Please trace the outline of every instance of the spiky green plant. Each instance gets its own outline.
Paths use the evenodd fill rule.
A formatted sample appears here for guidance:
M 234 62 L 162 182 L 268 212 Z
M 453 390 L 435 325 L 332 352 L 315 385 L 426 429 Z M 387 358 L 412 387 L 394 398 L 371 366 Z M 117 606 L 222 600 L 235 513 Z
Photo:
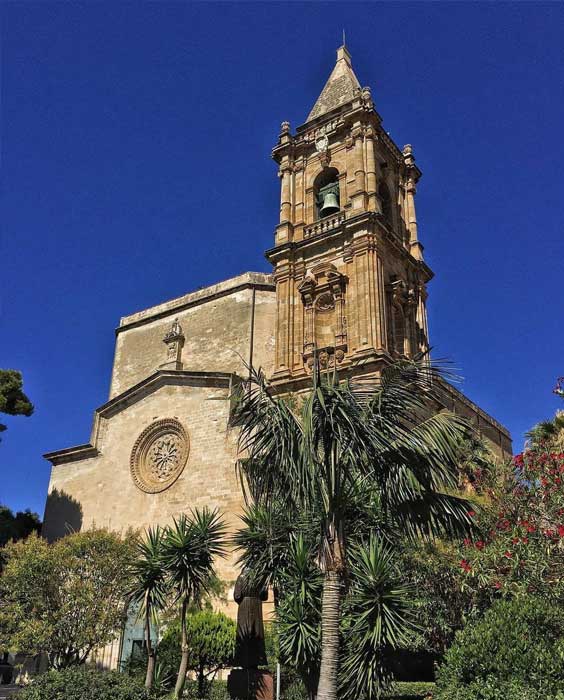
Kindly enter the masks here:
M 144 620 L 146 647 L 148 656 L 145 683 L 145 688 L 152 688 L 154 679 L 156 659 L 156 650 L 151 639 L 151 622 L 156 620 L 157 613 L 165 607 L 170 589 L 167 573 L 163 560 L 163 544 L 164 530 L 157 526 L 147 530 L 144 536 L 137 541 L 135 556 L 130 568 L 133 584 L 129 592 L 131 603 L 139 605 L 139 614 L 143 616 Z
M 176 599 L 180 604 L 181 646 L 182 653 L 179 670 L 174 692 L 175 698 L 180 698 L 183 692 L 189 660 L 189 652 L 186 615 L 190 604 L 200 602 L 203 595 L 210 593 L 213 583 L 216 579 L 214 565 L 215 558 L 224 555 L 226 546 L 226 527 L 218 511 L 206 508 L 192 510 L 189 516 L 183 514 L 167 529 L 163 546 L 163 559 Z

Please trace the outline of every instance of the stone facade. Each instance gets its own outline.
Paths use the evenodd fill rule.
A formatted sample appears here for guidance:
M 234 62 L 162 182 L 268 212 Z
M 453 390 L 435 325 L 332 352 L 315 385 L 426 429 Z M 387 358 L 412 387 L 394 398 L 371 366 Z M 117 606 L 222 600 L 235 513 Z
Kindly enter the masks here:
M 195 506 L 219 507 L 233 529 L 243 505 L 234 467 L 237 454 L 237 430 L 230 425 L 230 391 L 246 375 L 246 365 L 261 366 L 281 393 L 306 389 L 315 352 L 325 365 L 337 364 L 343 377 L 377 373 L 394 358 L 412 356 L 430 347 L 426 307 L 427 286 L 434 275 L 424 261 L 415 212 L 416 185 L 421 176 L 410 145 L 399 149 L 384 130 L 369 88 L 362 88 L 353 71 L 350 55 L 344 46 L 338 50 L 336 66 L 306 122 L 293 134 L 285 121 L 273 152 L 281 181 L 280 221 L 275 232 L 275 246 L 267 252 L 274 274 L 248 273 L 122 318 L 116 332 L 115 355 L 108 402 L 96 410 L 90 443 L 46 454 L 53 465 L 45 514 L 44 535 L 53 540 L 68 531 L 98 525 L 120 530 L 170 523 L 172 518 Z M 445 382 L 442 406 L 471 419 L 501 459 L 511 454 L 511 438 L 504 427 Z M 220 577 L 231 583 L 237 576 L 233 554 L 218 565 Z M 113 648 L 110 663 L 114 665 L 117 652 Z

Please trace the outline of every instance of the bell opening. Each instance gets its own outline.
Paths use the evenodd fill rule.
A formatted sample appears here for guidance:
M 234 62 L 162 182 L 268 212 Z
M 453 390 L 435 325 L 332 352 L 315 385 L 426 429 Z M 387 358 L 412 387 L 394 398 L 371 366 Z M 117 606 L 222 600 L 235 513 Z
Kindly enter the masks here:
M 332 168 L 324 171 L 318 179 L 316 190 L 316 211 L 318 219 L 326 217 L 336 213 L 340 210 L 338 172 L 336 169 Z

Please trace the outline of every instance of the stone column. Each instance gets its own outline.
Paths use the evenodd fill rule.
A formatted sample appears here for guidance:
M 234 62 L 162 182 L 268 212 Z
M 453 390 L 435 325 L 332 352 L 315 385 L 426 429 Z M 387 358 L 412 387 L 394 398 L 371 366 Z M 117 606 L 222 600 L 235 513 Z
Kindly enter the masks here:
M 289 164 L 285 164 L 280 168 L 279 175 L 281 179 L 281 195 L 280 218 L 280 222 L 286 222 L 291 220 L 291 182 L 292 170 Z
M 355 142 L 354 153 L 355 175 L 355 189 L 356 193 L 361 193 L 365 191 L 365 176 L 363 150 L 363 137 L 361 128 L 357 128 L 353 134 Z
M 423 247 L 418 240 L 417 225 L 415 205 L 416 184 L 418 177 L 418 173 L 413 155 L 412 147 L 408 144 L 403 149 L 404 158 L 407 168 L 406 191 L 406 202 L 407 224 L 410 236 L 410 252 L 417 260 L 423 260 Z
M 365 138 L 366 152 L 366 189 L 368 197 L 368 210 L 380 212 L 381 208 L 377 195 L 376 174 L 375 151 L 375 139 L 373 130 L 370 126 L 366 132 Z

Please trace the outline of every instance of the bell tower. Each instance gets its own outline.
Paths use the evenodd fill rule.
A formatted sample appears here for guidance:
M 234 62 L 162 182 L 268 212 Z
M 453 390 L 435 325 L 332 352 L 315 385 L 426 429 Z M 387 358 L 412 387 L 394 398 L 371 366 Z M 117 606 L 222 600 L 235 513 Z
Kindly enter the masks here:
M 271 379 L 283 389 L 297 388 L 309 376 L 316 352 L 322 366 L 337 366 L 342 375 L 373 373 L 394 357 L 410 356 L 428 348 L 426 284 L 434 275 L 423 260 L 423 248 L 418 239 L 415 205 L 416 185 L 421 175 L 409 144 L 400 150 L 382 127 L 382 121 L 375 109 L 370 88 L 361 86 L 354 72 L 349 51 L 344 45 L 338 49 L 336 65 L 304 124 L 292 134 L 289 123 L 283 121 L 279 138 L 272 154 L 278 164 L 281 183 L 280 221 L 275 232 L 275 246 L 266 253 L 274 267 L 277 299 L 275 368 Z

